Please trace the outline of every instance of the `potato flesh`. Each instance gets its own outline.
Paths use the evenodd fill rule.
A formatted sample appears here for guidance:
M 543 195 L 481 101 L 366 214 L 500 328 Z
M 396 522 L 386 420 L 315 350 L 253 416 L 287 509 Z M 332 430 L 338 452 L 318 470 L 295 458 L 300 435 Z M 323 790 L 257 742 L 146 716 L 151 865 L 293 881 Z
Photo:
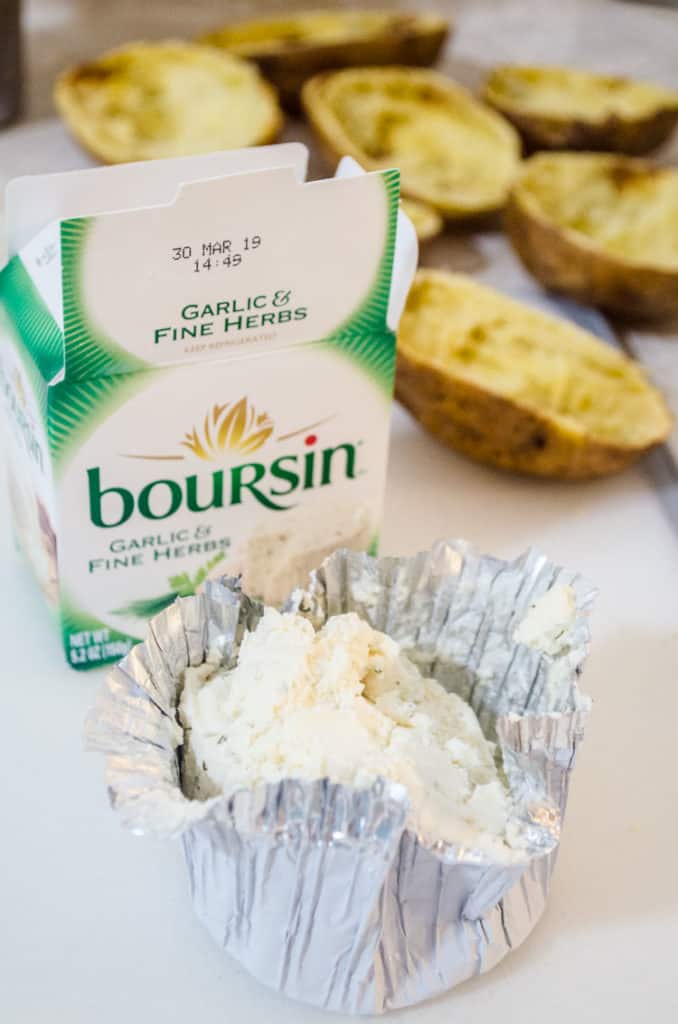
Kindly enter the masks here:
M 345 131 L 376 166 L 399 166 L 405 189 L 409 179 L 433 202 L 449 202 L 452 198 L 461 208 L 474 205 L 478 198 L 497 193 L 512 174 L 514 163 L 513 152 L 507 153 L 482 110 L 464 96 L 445 95 L 444 99 L 422 85 L 404 80 L 376 81 L 356 78 L 349 83 L 328 87 L 327 101 Z
M 147 158 L 187 154 L 248 145 L 257 140 L 259 129 L 270 122 L 274 106 L 255 70 L 240 59 L 192 46 L 137 47 L 107 56 L 80 71 L 72 87 L 81 115 L 95 126 L 102 140 L 124 153 L 127 148 Z
M 576 69 L 512 67 L 497 69 L 490 78 L 487 92 L 500 103 L 504 102 L 517 111 L 562 119 L 577 119 L 601 121 L 611 116 L 633 119 L 650 115 L 662 107 L 678 108 L 678 95 L 649 83 L 609 76 L 598 75 Z
M 410 293 L 399 331 L 399 346 L 411 358 L 419 360 L 549 418 L 557 419 L 568 431 L 590 437 L 596 441 L 634 447 L 651 442 L 666 429 L 666 413 L 655 392 L 648 385 L 640 369 L 611 348 L 564 321 L 535 311 L 469 281 L 422 279 L 417 280 Z
M 578 158 L 562 156 L 541 156 L 533 160 L 533 169 L 526 173 L 518 188 L 524 190 L 546 218 L 587 237 L 610 253 L 638 263 L 674 270 L 678 268 L 678 173 L 669 170 L 633 173 L 614 170 L 622 165 L 591 157 Z
M 420 241 L 428 240 L 441 232 L 443 227 L 442 219 L 436 210 L 425 203 L 403 197 L 401 201 L 401 207 L 410 220 Z

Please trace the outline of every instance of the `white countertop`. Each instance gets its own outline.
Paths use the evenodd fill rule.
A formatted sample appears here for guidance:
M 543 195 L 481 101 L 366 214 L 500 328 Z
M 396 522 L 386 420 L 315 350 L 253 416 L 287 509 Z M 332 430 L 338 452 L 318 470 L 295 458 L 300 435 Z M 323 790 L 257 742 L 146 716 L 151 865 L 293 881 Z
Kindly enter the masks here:
M 678 539 L 644 467 L 610 480 L 576 485 L 551 484 L 499 475 L 463 460 L 425 435 L 403 411 L 396 408 L 383 537 L 383 553 L 410 553 L 441 537 L 467 537 L 483 550 L 510 557 L 534 543 L 552 558 L 587 575 L 602 592 L 592 620 L 594 643 L 582 684 L 596 703 L 575 774 L 561 853 L 548 912 L 526 944 L 488 974 L 433 1002 L 397 1015 L 412 1024 L 442 1024 L 452 1020 L 491 1024 L 503 1019 L 539 1024 L 667 1022 L 678 1019 L 675 963 L 678 944 L 678 886 L 674 880 L 678 838 L 678 779 L 673 748 L 678 717 Z M 103 673 L 76 674 L 64 664 L 58 638 L 27 571 L 12 549 L 4 494 L 0 491 L 0 575 L 4 600 L 0 618 L 5 768 L 0 778 L 0 805 L 4 812 L 0 846 L 0 1019 L 3 1024 L 149 1024 L 195 1020 L 203 1024 L 320 1024 L 328 1015 L 282 1000 L 255 982 L 216 948 L 193 914 L 179 845 L 126 835 L 106 801 L 101 758 L 83 752 L 82 721 Z M 463 4 L 453 53 L 472 78 L 481 62 L 543 55 L 607 69 L 638 71 L 675 84 L 678 15 L 619 3 L 479 0 Z M 32 116 L 48 113 L 46 84 L 66 55 L 96 52 L 117 16 L 147 24 L 171 6 L 171 31 L 181 32 L 190 5 L 122 0 L 105 11 L 90 0 L 54 3 L 31 1 L 28 6 L 33 32 L 29 52 L 33 64 L 39 38 L 45 58 L 30 92 Z M 37 124 L 15 130 L 21 146 L 0 147 L 0 177 L 74 166 L 83 158 L 56 127 Z M 87 35 L 75 33 L 69 20 L 75 11 L 90 20 Z M 608 22 L 588 17 L 606 7 Z M 487 11 L 497 13 L 488 31 Z

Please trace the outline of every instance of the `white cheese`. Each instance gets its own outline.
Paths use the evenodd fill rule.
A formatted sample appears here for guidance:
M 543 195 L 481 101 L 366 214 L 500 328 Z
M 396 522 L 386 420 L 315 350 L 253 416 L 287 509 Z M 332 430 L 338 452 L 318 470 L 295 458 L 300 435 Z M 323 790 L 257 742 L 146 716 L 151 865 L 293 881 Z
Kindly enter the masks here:
M 379 776 L 406 786 L 410 805 L 409 825 L 430 839 L 447 840 L 509 858 L 520 844 L 511 817 L 511 798 L 496 769 L 493 745 L 485 739 L 471 706 L 430 679 L 425 679 L 392 639 L 375 630 L 353 613 L 332 617 L 318 633 L 302 616 L 268 610 L 254 632 L 245 635 L 237 666 L 229 671 L 208 664 L 186 672 L 179 714 L 186 731 L 186 778 L 197 780 L 195 796 L 206 797 L 235 788 L 292 777 L 311 779 L 326 777 L 351 786 L 366 786 Z
M 577 610 L 575 596 L 571 587 L 566 585 L 557 585 L 538 598 L 530 608 L 514 634 L 514 640 L 554 657 L 567 645 L 570 630 L 576 618 Z

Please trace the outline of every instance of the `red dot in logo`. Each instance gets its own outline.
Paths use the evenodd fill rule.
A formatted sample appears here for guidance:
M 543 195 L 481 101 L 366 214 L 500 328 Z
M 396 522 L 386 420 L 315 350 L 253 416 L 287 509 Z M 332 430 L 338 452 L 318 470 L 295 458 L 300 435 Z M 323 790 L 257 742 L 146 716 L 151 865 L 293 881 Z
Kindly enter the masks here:
M 313 434 L 309 434 L 305 439 L 305 444 L 308 446 L 313 446 L 317 441 L 317 435 Z

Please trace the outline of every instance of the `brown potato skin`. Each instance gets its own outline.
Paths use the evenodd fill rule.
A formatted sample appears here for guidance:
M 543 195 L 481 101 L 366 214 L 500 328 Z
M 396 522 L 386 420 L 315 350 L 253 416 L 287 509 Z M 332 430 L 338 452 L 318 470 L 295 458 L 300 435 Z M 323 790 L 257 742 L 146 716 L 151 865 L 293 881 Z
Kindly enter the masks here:
M 449 446 L 473 460 L 499 469 L 537 477 L 573 481 L 607 476 L 619 472 L 638 459 L 648 448 L 626 448 L 594 441 L 578 433 L 568 433 L 558 424 L 507 399 L 480 388 L 418 360 L 414 360 L 399 349 L 397 358 L 396 397 L 419 421 L 425 429 Z
M 293 114 L 301 109 L 301 90 L 306 80 L 320 72 L 339 68 L 396 64 L 419 66 L 428 66 L 435 62 L 452 30 L 451 24 L 425 25 L 416 16 L 404 17 L 385 34 L 367 39 L 327 44 L 306 44 L 303 49 L 278 50 L 245 58 L 256 63 L 264 76 L 276 87 L 282 105 Z M 213 45 L 219 45 L 209 33 L 200 40 Z
M 670 137 L 678 121 L 678 108 L 665 108 L 639 119 L 628 119 L 612 116 L 596 123 L 580 120 L 542 116 L 519 112 L 514 107 L 500 103 L 485 90 L 483 100 L 509 120 L 521 135 L 528 151 L 569 149 L 591 151 L 617 152 L 630 155 L 644 155 L 655 149 Z
M 536 215 L 522 203 L 519 184 L 511 193 L 504 214 L 505 230 L 516 252 L 528 270 L 546 287 L 569 295 L 579 300 L 628 317 L 651 319 L 665 317 L 678 313 L 678 272 L 628 263 L 592 244 L 580 243 L 572 234 Z

